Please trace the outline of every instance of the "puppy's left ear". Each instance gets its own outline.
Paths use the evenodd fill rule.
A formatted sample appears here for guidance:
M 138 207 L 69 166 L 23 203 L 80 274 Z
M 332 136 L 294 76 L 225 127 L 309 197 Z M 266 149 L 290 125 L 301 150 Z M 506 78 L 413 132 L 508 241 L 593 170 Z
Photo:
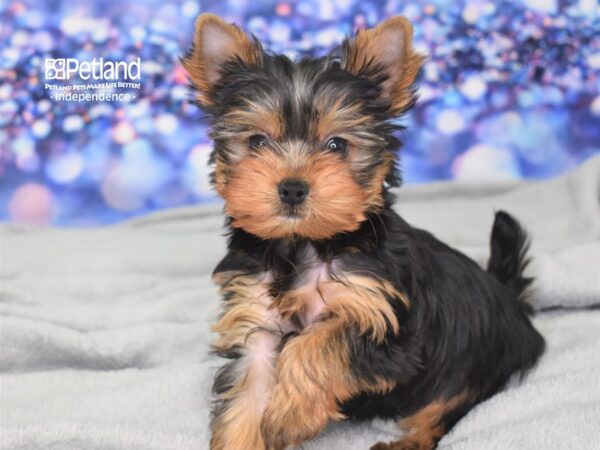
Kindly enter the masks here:
M 263 51 L 259 42 L 255 38 L 250 38 L 236 25 L 227 23 L 215 15 L 206 13 L 200 15 L 196 20 L 193 46 L 182 60 L 182 64 L 187 71 L 197 91 L 197 99 L 203 107 L 214 104 L 212 96 L 222 77 L 224 65 L 229 62 L 237 62 L 250 65 L 257 65 L 262 63 Z
M 411 107 L 415 99 L 413 84 L 422 64 L 424 57 L 413 50 L 412 43 L 413 28 L 409 20 L 401 16 L 396 16 L 381 23 L 373 29 L 359 31 L 354 38 L 346 39 L 342 46 L 342 67 L 355 75 L 368 78 L 380 85 L 380 98 L 389 102 L 389 111 L 393 114 L 399 114 Z

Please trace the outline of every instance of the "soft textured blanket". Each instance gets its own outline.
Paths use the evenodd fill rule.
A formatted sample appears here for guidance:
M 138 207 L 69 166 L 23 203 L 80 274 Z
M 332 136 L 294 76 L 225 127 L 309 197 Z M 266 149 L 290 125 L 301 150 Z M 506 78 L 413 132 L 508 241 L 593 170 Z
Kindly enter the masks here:
M 210 325 L 218 312 L 220 298 L 208 275 L 225 251 L 220 206 L 166 211 L 116 226 L 93 229 L 46 229 L 3 225 L 0 229 L 0 440 L 3 449 L 204 449 L 208 447 L 209 400 L 212 377 L 221 360 L 209 355 Z M 518 217 L 533 235 L 533 260 L 528 273 L 537 277 L 531 301 L 540 312 L 534 321 L 548 341 L 548 350 L 538 365 L 523 382 L 514 381 L 507 389 L 475 408 L 439 444 L 444 449 L 600 449 L 600 310 L 589 307 L 600 304 L 600 156 L 564 177 L 542 182 L 477 185 L 443 184 L 405 188 L 400 191 L 397 209 L 411 223 L 433 231 L 437 236 L 484 263 L 488 254 L 488 241 L 494 210 L 503 208 Z M 301 447 L 305 449 L 365 449 L 379 440 L 389 440 L 399 433 L 391 422 L 375 421 L 371 423 L 343 423 L 332 425 L 323 436 Z

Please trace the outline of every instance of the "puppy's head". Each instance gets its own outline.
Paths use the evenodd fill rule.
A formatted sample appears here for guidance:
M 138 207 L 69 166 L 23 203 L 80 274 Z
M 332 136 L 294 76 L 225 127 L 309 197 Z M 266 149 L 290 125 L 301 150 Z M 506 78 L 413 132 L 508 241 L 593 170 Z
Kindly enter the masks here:
M 398 127 L 391 120 L 410 108 L 414 102 L 413 84 L 423 58 L 412 49 L 412 27 L 404 17 L 392 18 L 369 30 L 362 31 L 342 44 L 342 58 L 304 59 L 295 64 L 285 56 L 265 54 L 260 44 L 237 27 L 209 14 L 203 14 L 197 20 L 193 47 L 182 61 L 195 87 L 197 101 L 210 117 L 215 148 L 211 159 L 215 166 L 213 181 L 217 192 L 226 201 L 226 211 L 234 226 L 265 239 L 298 237 L 326 239 L 340 233 L 356 230 L 369 212 L 381 208 L 384 203 L 384 184 L 398 185 L 399 177 L 395 163 L 398 141 L 393 134 Z

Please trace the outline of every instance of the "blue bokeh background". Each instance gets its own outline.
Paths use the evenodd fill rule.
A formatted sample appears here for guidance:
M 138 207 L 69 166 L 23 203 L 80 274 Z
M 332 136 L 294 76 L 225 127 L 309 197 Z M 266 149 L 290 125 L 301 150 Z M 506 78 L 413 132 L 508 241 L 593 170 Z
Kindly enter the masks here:
M 485 180 L 504 178 L 543 178 L 561 174 L 600 150 L 600 6 L 597 0 L 449 1 L 304 0 L 296 1 L 220 0 L 199 1 L 189 0 L 133 1 L 84 0 L 0 1 L 0 220 L 6 221 L 71 225 L 94 225 L 110 223 L 161 208 L 216 201 L 209 186 L 207 162 L 210 145 L 201 111 L 191 105 L 186 76 L 178 60 L 192 40 L 194 18 L 202 11 L 214 12 L 254 33 L 270 50 L 298 57 L 306 54 L 323 55 L 339 44 L 345 36 L 395 14 L 403 14 L 415 23 L 415 47 L 429 56 L 420 79 L 420 102 L 404 120 L 409 129 L 403 136 L 402 163 L 405 183 L 427 182 L 440 179 Z M 53 101 L 44 87 L 44 58 L 104 58 L 112 61 L 142 58 L 142 86 L 135 101 L 127 103 L 83 103 Z

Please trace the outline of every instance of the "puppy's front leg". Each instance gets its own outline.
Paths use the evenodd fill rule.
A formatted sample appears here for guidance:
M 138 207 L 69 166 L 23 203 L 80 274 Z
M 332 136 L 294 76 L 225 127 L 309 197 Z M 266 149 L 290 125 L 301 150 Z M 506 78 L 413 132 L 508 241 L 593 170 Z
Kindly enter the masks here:
M 357 356 L 360 345 L 354 345 L 358 340 L 369 339 L 375 343 L 382 343 L 387 332 L 397 332 L 399 327 L 391 302 L 398 301 L 404 303 L 405 297 L 384 282 L 361 276 L 351 276 L 321 283 L 318 289 L 326 307 L 322 315 L 326 319 L 316 322 L 286 344 L 278 357 L 276 369 L 276 381 L 269 404 L 260 425 L 267 450 L 282 450 L 289 446 L 298 444 L 313 437 L 325 428 L 329 420 L 339 420 L 345 418 L 340 411 L 340 404 L 360 392 L 386 392 L 393 388 L 394 381 L 374 376 L 367 379 L 356 374 L 351 368 L 351 358 Z
M 348 354 L 342 331 L 342 325 L 338 320 L 316 325 L 310 332 L 300 335 L 289 341 L 282 351 L 277 364 L 277 381 L 261 424 L 262 433 L 268 450 L 281 450 L 290 445 L 296 445 L 315 436 L 326 426 L 329 420 L 338 420 L 343 418 L 338 409 L 338 402 L 348 398 L 357 391 L 356 383 L 348 372 Z
M 264 444 L 260 431 L 260 421 L 269 399 L 273 381 L 274 362 L 282 331 L 276 312 L 269 309 L 271 300 L 266 283 L 255 277 L 239 276 L 225 283 L 222 291 L 226 299 L 226 308 L 224 314 L 213 329 L 221 335 L 214 346 L 218 353 L 235 359 L 220 369 L 213 388 L 218 400 L 211 425 L 211 450 L 264 450 Z

